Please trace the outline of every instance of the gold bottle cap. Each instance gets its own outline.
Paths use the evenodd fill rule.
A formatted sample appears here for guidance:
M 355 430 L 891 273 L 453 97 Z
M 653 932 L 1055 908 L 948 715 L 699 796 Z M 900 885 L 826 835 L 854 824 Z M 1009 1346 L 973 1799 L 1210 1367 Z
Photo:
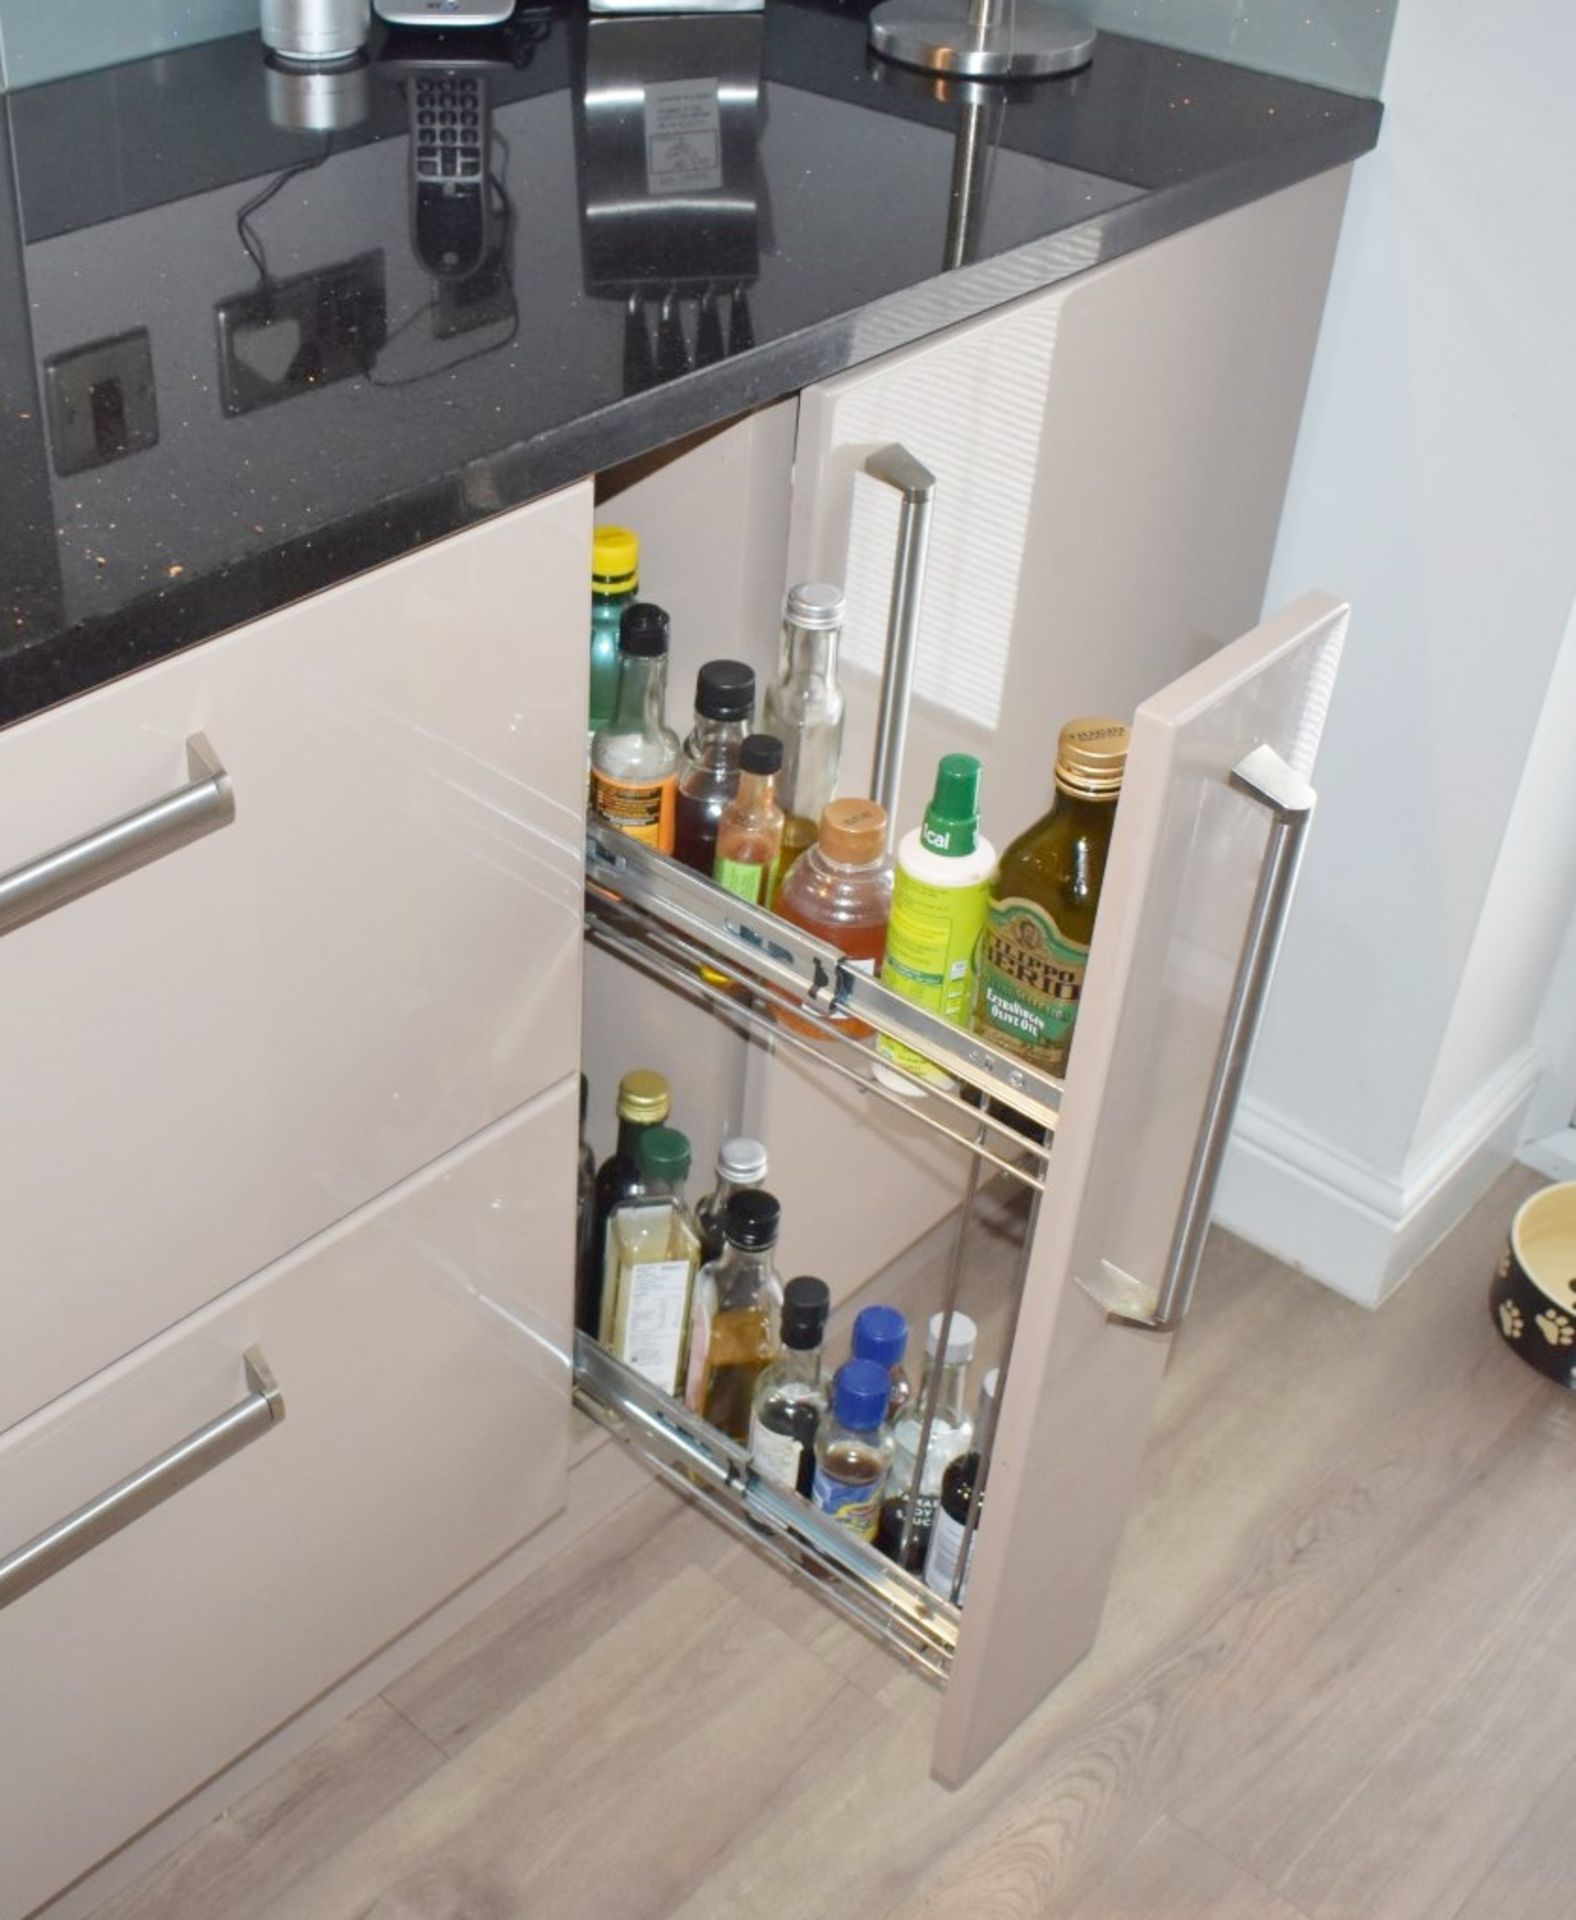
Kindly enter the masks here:
M 828 859 L 845 865 L 864 866 L 879 860 L 887 849 L 888 821 L 885 809 L 871 799 L 846 797 L 830 801 L 822 812 L 819 833 L 820 849 Z
M 655 1070 L 639 1069 L 625 1074 L 620 1081 L 617 1105 L 618 1119 L 637 1123 L 654 1124 L 665 1120 L 671 1108 L 671 1089 L 665 1076 Z
M 1115 798 L 1120 789 L 1130 744 L 1130 729 L 1123 723 L 1109 717 L 1095 716 L 1074 719 L 1061 728 L 1054 774 L 1056 785 L 1077 796 L 1102 799 Z

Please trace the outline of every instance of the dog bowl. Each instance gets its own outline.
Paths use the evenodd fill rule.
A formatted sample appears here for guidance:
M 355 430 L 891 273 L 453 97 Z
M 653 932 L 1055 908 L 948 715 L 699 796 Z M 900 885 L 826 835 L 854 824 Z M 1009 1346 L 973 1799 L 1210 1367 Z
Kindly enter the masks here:
M 1566 1387 L 1576 1386 L 1576 1219 L 1576 1181 L 1546 1187 L 1526 1200 L 1513 1218 L 1508 1244 L 1493 1281 L 1491 1300 L 1496 1325 L 1503 1339 L 1530 1365 Z

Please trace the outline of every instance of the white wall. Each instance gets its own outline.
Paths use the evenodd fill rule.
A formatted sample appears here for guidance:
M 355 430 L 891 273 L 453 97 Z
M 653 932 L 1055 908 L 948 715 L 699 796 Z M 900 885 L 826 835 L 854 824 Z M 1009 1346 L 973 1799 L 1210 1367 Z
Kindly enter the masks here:
M 1568 327 L 1576 302 L 1576 250 L 1568 242 L 1576 137 L 1568 90 L 1576 62 L 1576 10 L 1565 0 L 1521 0 L 1488 36 L 1469 0 L 1402 0 L 1392 44 L 1381 147 L 1358 167 L 1270 582 L 1271 605 L 1314 583 L 1349 596 L 1356 615 L 1319 772 L 1321 808 L 1221 1196 L 1222 1220 L 1358 1298 L 1380 1299 L 1507 1158 L 1539 1067 L 1530 1045 L 1537 1006 L 1570 901 L 1576 810 L 1536 794 L 1563 786 L 1548 765 L 1512 828 L 1514 805 L 1576 595 L 1576 367 Z M 1506 986 L 1504 912 L 1537 897 L 1537 931 Z

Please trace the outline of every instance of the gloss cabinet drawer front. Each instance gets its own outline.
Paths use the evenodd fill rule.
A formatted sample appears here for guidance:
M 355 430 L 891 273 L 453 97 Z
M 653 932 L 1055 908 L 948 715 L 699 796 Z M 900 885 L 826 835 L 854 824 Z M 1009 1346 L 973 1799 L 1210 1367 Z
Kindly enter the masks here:
M 283 1412 L 256 1437 L 0 1610 L 0 1920 L 26 1914 L 364 1661 L 552 1515 L 566 1498 L 572 1217 L 561 1198 L 574 1182 L 578 1088 L 572 1079 L 0 1439 L 0 1559 L 244 1399 L 248 1351 L 265 1353 Z
M 0 935 L 0 1216 L 6 1220 L 6 1340 L 0 1348 L 0 1432 L 572 1072 L 577 1062 L 589 487 L 552 496 L 0 735 L 0 875 L 37 876 L 45 855 L 71 849 L 59 901 Z M 156 809 L 193 785 L 193 739 L 222 771 L 234 816 L 207 802 L 205 817 L 162 825 Z M 108 872 L 94 848 L 107 826 L 142 821 L 138 865 Z M 30 914 L 50 896 L 32 884 L 20 910 Z

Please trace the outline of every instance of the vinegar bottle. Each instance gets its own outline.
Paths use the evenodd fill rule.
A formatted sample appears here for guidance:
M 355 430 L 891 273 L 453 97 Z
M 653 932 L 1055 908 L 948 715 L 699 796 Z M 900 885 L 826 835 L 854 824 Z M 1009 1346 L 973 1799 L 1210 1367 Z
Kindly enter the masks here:
M 702 1269 L 695 1288 L 691 1329 L 687 1404 L 713 1425 L 741 1443 L 747 1442 L 757 1377 L 778 1354 L 783 1287 L 773 1259 L 781 1215 L 777 1198 L 757 1188 L 733 1195 L 724 1214 L 725 1248 L 720 1258 Z
M 765 903 L 768 882 L 781 852 L 784 818 L 775 798 L 775 778 L 783 763 L 783 744 L 771 735 L 753 734 L 746 737 L 740 750 L 738 790 L 721 815 L 718 826 L 713 876 L 723 888 L 752 903 Z
M 839 1371 L 834 1382 L 830 1418 L 821 1421 L 816 1438 L 812 1498 L 816 1506 L 863 1539 L 873 1540 L 892 1458 L 892 1434 L 884 1419 L 890 1385 L 886 1372 L 874 1361 L 850 1360 Z
M 611 723 L 595 735 L 592 745 L 591 811 L 598 818 L 665 854 L 673 852 L 675 824 L 675 785 L 680 742 L 663 720 L 670 624 L 666 611 L 650 603 L 637 602 L 625 610 L 621 625 L 617 706 Z
M 755 700 L 755 674 L 747 664 L 719 659 L 702 665 L 697 676 L 694 725 L 683 747 L 677 778 L 675 858 L 710 878 L 713 872 L 718 828 L 722 814 L 738 789 L 741 748 L 752 723 Z
M 829 803 L 820 816 L 818 839 L 790 867 L 777 894 L 775 910 L 780 916 L 838 947 L 854 968 L 874 978 L 884 957 L 893 895 L 893 874 L 886 852 L 888 824 L 885 810 L 874 801 L 845 797 Z M 845 1014 L 830 1017 L 852 1037 L 866 1037 L 873 1030 Z M 813 1036 L 819 1029 L 778 1008 L 776 1012 L 786 1026 Z

